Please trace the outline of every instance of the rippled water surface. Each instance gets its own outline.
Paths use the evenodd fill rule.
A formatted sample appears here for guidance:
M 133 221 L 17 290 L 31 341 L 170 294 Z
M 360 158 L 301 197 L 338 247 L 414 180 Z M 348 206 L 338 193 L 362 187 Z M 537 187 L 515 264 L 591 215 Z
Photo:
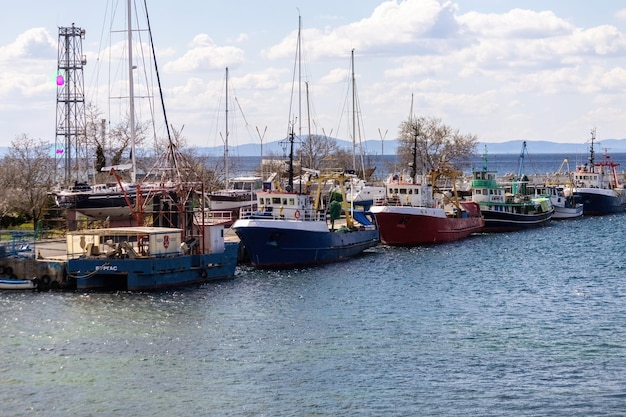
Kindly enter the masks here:
M 556 222 L 543 229 L 508 234 L 475 236 L 463 242 L 411 249 L 379 247 L 360 258 L 333 265 L 295 271 L 269 272 L 240 268 L 235 279 L 183 291 L 160 293 L 64 293 L 0 292 L 0 342 L 4 358 L 0 363 L 0 402 L 3 416 L 299 416 L 408 415 L 431 416 L 572 416 L 621 415 L 626 410 L 626 273 L 624 249 L 626 214 Z

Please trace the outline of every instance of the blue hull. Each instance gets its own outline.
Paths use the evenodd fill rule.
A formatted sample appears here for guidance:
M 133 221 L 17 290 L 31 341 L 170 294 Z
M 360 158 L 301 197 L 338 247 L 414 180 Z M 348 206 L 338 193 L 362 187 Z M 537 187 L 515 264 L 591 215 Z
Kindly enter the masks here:
M 583 215 L 598 215 L 622 212 L 626 211 L 626 195 L 623 194 L 614 196 L 610 195 L 587 192 L 575 192 L 574 195 L 575 201 L 579 203 L 583 203 Z
M 379 234 L 377 230 L 361 230 L 345 232 L 319 232 L 267 227 L 246 227 L 236 229 L 237 234 L 240 238 L 253 266 L 260 268 L 289 268 L 336 262 L 359 255 L 366 249 L 377 246 L 379 242 Z
M 224 253 L 183 255 L 170 257 L 156 257 L 141 259 L 121 259 L 117 258 L 107 259 L 82 258 L 70 259 L 67 264 L 68 274 L 76 278 L 76 286 L 78 290 L 113 290 L 146 291 L 156 290 L 201 284 L 211 281 L 230 278 L 234 276 L 238 255 L 239 243 L 226 242 Z
M 537 214 L 521 214 L 484 210 L 482 212 L 484 218 L 485 224 L 482 230 L 484 232 L 505 232 L 522 230 L 542 226 L 549 222 L 554 212 L 553 210 L 549 212 Z

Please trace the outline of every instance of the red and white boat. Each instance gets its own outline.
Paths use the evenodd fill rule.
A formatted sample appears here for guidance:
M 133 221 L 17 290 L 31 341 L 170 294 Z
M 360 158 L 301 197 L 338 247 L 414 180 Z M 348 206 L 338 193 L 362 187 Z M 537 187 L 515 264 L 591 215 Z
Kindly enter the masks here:
M 400 175 L 391 175 L 386 182 L 386 199 L 372 206 L 370 210 L 375 217 L 379 228 L 381 242 L 387 245 L 398 246 L 410 246 L 424 244 L 456 241 L 467 237 L 473 233 L 480 232 L 484 224 L 484 220 L 479 205 L 471 201 L 459 201 L 456 190 L 455 182 L 456 176 L 448 170 L 445 174 L 451 177 L 453 191 L 442 192 L 436 185 L 439 178 L 445 173 L 441 171 L 435 171 L 430 174 L 430 183 L 423 177 L 404 177 Z

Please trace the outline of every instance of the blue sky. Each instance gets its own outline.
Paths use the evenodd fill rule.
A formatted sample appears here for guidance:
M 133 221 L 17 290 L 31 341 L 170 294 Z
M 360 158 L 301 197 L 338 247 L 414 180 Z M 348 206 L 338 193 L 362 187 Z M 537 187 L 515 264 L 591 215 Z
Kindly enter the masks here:
M 295 113 L 289 112 L 298 21 L 301 14 L 304 61 L 304 80 L 308 82 L 312 133 L 350 139 L 350 50 L 355 49 L 355 72 L 361 124 L 360 135 L 363 139 L 396 138 L 400 123 L 407 119 L 412 105 L 415 115 L 437 117 L 461 132 L 476 134 L 481 142 L 499 142 L 522 139 L 582 143 L 588 140 L 590 130 L 596 126 L 598 139 L 626 138 L 626 5 L 620 1 L 544 1 L 468 0 L 451 1 L 421 0 L 392 1 L 370 0 L 297 2 L 273 0 L 160 2 L 147 0 L 169 123 L 181 131 L 190 146 L 221 146 L 224 136 L 224 68 L 229 67 L 231 92 L 230 144 L 269 142 L 284 138 Z M 86 30 L 83 51 L 89 61 L 85 69 L 85 100 L 96 105 L 113 124 L 123 110 L 112 111 L 105 49 L 121 37 L 110 33 L 110 28 L 123 29 L 121 21 L 111 24 L 110 11 L 116 8 L 118 17 L 125 13 L 124 2 L 69 0 L 58 2 L 31 0 L 3 10 L 0 38 L 0 147 L 22 134 L 54 142 L 56 115 L 56 74 L 59 26 L 75 25 Z M 158 135 L 163 135 L 163 127 L 157 123 Z

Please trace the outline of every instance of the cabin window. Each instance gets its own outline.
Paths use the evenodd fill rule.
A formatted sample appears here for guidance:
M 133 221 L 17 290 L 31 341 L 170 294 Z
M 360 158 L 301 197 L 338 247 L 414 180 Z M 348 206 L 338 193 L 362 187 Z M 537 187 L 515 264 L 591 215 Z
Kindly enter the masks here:
M 282 201 L 282 205 L 287 205 L 287 198 L 283 198 Z
M 295 199 L 293 198 L 289 198 L 289 205 L 293 205 L 291 206 L 295 205 Z
M 276 204 L 277 205 L 281 204 L 281 199 L 278 197 L 273 197 L 272 200 L 272 204 Z

